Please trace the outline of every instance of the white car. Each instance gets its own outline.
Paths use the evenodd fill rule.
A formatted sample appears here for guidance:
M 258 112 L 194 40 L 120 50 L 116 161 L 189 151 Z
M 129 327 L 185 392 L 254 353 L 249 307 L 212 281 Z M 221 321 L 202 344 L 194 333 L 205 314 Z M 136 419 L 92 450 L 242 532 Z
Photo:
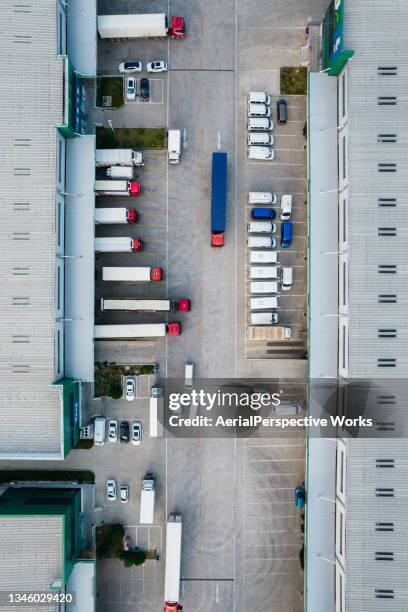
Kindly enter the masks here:
M 126 99 L 129 101 L 134 101 L 136 98 L 136 81 L 133 77 L 129 77 L 127 80 L 126 85 Z
M 156 61 L 149 62 L 146 66 L 147 72 L 151 73 L 155 73 L 166 72 L 167 70 L 167 64 L 165 61 L 161 60 L 154 60 Z
M 117 442 L 118 436 L 118 421 L 113 419 L 111 419 L 110 421 L 109 419 L 108 430 L 108 441 L 113 443 Z
M 248 151 L 248 155 L 249 159 L 260 160 L 274 160 L 274 150 L 269 147 L 263 146 L 249 146 Z
M 119 72 L 123 74 L 124 73 L 129 73 L 142 72 L 143 66 L 141 61 L 137 60 L 133 61 L 129 61 L 123 62 L 119 64 Z
M 131 441 L 133 445 L 139 445 L 141 444 L 142 436 L 142 425 L 141 421 L 134 421 L 132 424 L 132 430 Z
M 129 487 L 126 485 L 121 485 L 120 490 L 120 501 L 123 503 L 127 503 L 129 500 Z
M 280 217 L 282 221 L 289 221 L 291 218 L 292 212 L 292 208 L 293 196 L 289 194 L 283 194 L 281 197 L 281 210 Z
M 132 378 L 127 378 L 126 381 L 125 392 L 125 396 L 126 400 L 131 401 L 135 400 L 135 380 Z
M 108 501 L 116 501 L 116 481 L 113 479 L 109 479 L 106 486 L 107 488 L 107 495 Z

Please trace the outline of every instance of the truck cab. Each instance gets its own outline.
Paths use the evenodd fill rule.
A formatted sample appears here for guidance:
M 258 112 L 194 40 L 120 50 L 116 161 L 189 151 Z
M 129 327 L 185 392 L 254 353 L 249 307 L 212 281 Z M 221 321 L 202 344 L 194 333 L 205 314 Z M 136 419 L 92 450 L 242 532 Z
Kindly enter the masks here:
M 171 28 L 169 30 L 169 35 L 174 39 L 184 39 L 187 35 L 185 27 L 185 21 L 183 17 L 179 16 L 172 16 L 171 24 Z
M 168 335 L 172 335 L 179 336 L 181 333 L 181 324 L 178 322 L 171 322 L 166 324 L 166 330 Z

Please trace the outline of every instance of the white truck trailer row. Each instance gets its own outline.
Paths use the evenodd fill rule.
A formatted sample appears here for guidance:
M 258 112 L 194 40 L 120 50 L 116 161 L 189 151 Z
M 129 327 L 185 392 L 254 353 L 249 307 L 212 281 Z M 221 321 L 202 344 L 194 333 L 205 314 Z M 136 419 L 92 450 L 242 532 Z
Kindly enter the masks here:
M 125 324 L 95 325 L 94 328 L 94 338 L 97 340 L 103 339 L 107 340 L 114 339 L 124 339 L 153 338 L 164 337 L 167 335 L 172 335 L 177 336 L 181 334 L 181 324 L 177 322 L 170 322 L 168 323 L 136 324 Z
M 104 267 L 102 269 L 102 280 L 105 281 L 128 282 L 140 282 L 161 281 L 163 278 L 163 272 L 161 268 L 155 267 L 136 267 L 132 266 L 126 267 Z
M 138 218 L 137 211 L 133 209 L 129 209 L 120 207 L 122 208 L 95 208 L 94 216 L 94 220 L 96 224 L 133 224 L 137 222 Z

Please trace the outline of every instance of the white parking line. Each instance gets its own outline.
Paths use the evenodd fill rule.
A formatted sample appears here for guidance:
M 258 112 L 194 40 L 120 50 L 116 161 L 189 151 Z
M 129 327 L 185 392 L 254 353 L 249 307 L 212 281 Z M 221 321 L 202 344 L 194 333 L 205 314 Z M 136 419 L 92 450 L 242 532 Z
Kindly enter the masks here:
M 270 163 L 276 166 L 305 166 L 305 164 L 303 163 L 295 163 L 277 162 L 274 160 L 266 160 L 261 162 L 257 162 L 249 160 L 247 160 L 247 163 L 251 165 L 258 165 L 265 166 L 269 163 Z M 273 179 L 271 180 L 273 180 L 277 177 L 273 177 Z M 293 179 L 288 179 L 291 180 Z
M 264 462 L 280 462 L 299 461 L 304 461 L 304 458 L 300 459 L 250 459 L 247 461 L 251 463 Z

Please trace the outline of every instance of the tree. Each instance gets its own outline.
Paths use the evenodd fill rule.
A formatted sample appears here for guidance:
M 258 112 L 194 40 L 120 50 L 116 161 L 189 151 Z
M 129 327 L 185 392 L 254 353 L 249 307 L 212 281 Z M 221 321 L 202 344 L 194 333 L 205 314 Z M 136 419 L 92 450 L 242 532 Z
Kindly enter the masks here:
M 134 565 L 136 566 L 141 565 L 145 562 L 146 558 L 146 551 L 141 550 L 139 549 L 129 551 L 122 551 L 119 557 L 123 562 L 125 567 L 130 567 Z

